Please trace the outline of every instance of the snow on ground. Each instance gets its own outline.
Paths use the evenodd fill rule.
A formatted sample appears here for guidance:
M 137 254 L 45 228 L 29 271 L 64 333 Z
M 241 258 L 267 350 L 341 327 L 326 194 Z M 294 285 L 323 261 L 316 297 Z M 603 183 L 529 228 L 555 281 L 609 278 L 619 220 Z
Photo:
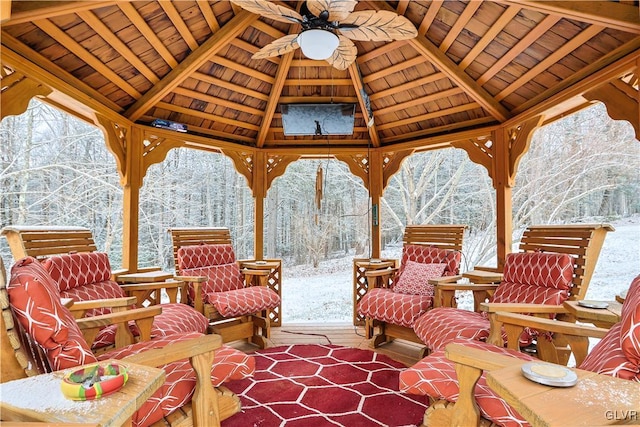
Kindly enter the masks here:
M 321 262 L 318 269 L 308 266 L 283 267 L 282 300 L 282 315 L 283 323 L 321 322 L 351 323 L 353 318 L 353 256 Z M 640 215 L 611 223 L 617 230 L 607 235 L 585 299 L 612 300 L 615 295 L 628 288 L 633 278 L 640 274 Z M 468 310 L 471 306 L 471 295 L 461 295 L 459 306 Z M 383 257 L 399 258 L 401 248 L 396 248 L 384 252 Z

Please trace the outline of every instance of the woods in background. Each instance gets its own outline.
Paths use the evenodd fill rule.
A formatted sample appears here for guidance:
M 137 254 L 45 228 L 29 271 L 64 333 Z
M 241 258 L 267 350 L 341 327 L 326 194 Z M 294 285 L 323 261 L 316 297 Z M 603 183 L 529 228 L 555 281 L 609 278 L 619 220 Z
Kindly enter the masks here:
M 35 100 L 25 114 L 4 119 L 0 126 L 2 195 L 0 199 L 0 225 L 75 225 L 88 227 L 93 231 L 99 248 L 108 252 L 115 268 L 121 260 L 122 219 L 122 192 L 114 160 L 106 148 L 101 131 Z M 601 104 L 537 130 L 530 149 L 521 161 L 513 194 L 514 231 L 531 224 L 605 221 L 640 213 L 640 146 L 628 123 L 612 121 Z M 363 182 L 349 172 L 348 167 L 335 159 L 299 160 L 289 166 L 285 174 L 274 181 L 265 200 L 265 255 L 284 259 L 285 265 L 312 264 L 333 256 L 368 256 L 371 213 L 369 199 Z M 223 155 L 179 148 L 170 152 L 165 161 L 150 168 L 140 194 L 140 266 L 158 265 L 171 270 L 171 241 L 166 229 L 175 226 L 225 226 L 231 229 L 237 256 L 248 257 L 253 253 L 253 198 L 244 177 L 236 172 L 231 161 Z M 495 250 L 495 192 L 485 169 L 469 160 L 464 151 L 452 148 L 415 154 L 406 159 L 387 187 L 380 208 L 383 244 L 398 243 L 406 224 L 461 223 L 469 225 L 473 246 L 464 250 L 469 265 L 491 263 Z M 317 169 L 323 168 L 323 197 L 319 209 L 315 202 Z M 1 254 L 9 265 L 12 261 L 5 242 L 1 242 Z

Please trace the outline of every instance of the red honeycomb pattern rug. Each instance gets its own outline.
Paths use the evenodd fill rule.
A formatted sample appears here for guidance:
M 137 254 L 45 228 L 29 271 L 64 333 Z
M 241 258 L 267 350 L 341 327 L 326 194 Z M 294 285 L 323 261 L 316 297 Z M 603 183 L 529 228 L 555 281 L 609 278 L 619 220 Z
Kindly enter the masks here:
M 239 395 L 242 403 L 242 411 L 222 422 L 222 427 L 326 427 L 344 426 L 349 427 L 384 427 L 416 426 L 420 424 L 428 404 L 427 397 L 403 394 L 398 391 L 398 379 L 400 371 L 406 366 L 374 351 L 330 345 L 292 345 L 271 348 L 255 352 L 256 370 L 253 378 L 227 383 L 228 388 Z

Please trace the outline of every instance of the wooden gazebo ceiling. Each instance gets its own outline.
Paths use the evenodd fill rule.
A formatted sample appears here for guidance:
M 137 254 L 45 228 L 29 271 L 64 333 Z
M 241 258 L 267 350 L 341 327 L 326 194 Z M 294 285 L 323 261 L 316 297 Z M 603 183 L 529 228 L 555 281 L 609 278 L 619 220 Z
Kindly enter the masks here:
M 408 18 L 419 31 L 416 39 L 391 42 L 355 42 L 358 50 L 357 64 L 342 72 L 324 62 L 305 59 L 299 50 L 281 57 L 252 61 L 251 55 L 278 37 L 299 31 L 295 25 L 272 21 L 239 9 L 227 1 L 181 1 L 116 1 L 70 2 L 12 1 L 11 17 L 2 24 L 3 80 L 20 67 L 11 65 L 22 61 L 37 66 L 39 75 L 49 73 L 53 82 L 63 82 L 65 87 L 53 87 L 52 101 L 88 119 L 98 110 L 113 112 L 140 124 L 159 118 L 187 124 L 190 132 L 216 141 L 277 150 L 311 145 L 362 148 L 370 147 L 428 147 L 446 135 L 480 132 L 525 115 L 550 111 L 547 119 L 583 105 L 588 96 L 550 110 L 549 101 L 572 85 L 598 75 L 623 60 L 632 65 L 640 47 L 640 18 L 637 2 L 631 1 L 378 1 L 360 1 L 355 10 L 392 10 Z M 298 137 L 284 136 L 280 105 L 295 103 L 332 103 L 357 103 L 354 134 L 349 136 Z M 615 79 L 611 87 L 637 103 L 637 63 Z M 91 102 L 88 109 L 65 101 L 54 93 L 72 90 Z M 373 115 L 373 125 L 368 128 L 367 95 Z M 298 1 L 281 1 L 282 5 L 299 8 Z

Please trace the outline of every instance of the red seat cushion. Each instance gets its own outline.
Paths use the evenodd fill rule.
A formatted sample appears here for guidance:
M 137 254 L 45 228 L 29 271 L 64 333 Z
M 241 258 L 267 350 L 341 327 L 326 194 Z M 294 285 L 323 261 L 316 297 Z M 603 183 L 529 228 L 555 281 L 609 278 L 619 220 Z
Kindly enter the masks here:
M 401 326 L 412 328 L 416 319 L 431 307 L 433 302 L 433 296 L 401 294 L 386 288 L 374 288 L 366 293 L 361 299 L 358 305 L 358 313 L 362 316 Z
M 213 305 L 220 314 L 224 317 L 231 317 L 251 314 L 277 307 L 280 302 L 280 296 L 272 290 L 263 286 L 252 286 L 241 289 L 224 292 L 216 292 L 205 295 L 205 301 Z
M 444 399 L 451 402 L 457 401 L 459 394 L 459 387 L 454 363 L 445 357 L 445 350 L 438 350 L 399 374 L 400 392 L 421 395 L 427 395 L 435 399 Z M 484 373 L 478 381 L 474 391 L 476 401 L 480 407 L 481 415 L 497 424 L 504 426 L 524 426 L 529 424 L 487 385 Z M 461 339 L 452 341 L 473 348 L 477 348 L 500 354 L 507 355 L 528 361 L 537 360 L 526 354 L 476 341 Z
M 573 260 L 569 255 L 553 253 L 513 253 L 507 255 L 504 270 L 504 277 L 493 296 L 490 302 L 501 303 L 525 303 L 561 305 L 568 297 L 573 277 Z M 432 350 L 442 349 L 446 344 L 459 337 L 485 341 L 489 334 L 490 325 L 486 313 L 476 313 L 454 308 L 436 308 L 426 313 L 416 320 L 414 327 L 417 336 Z M 528 345 L 532 339 L 531 331 L 525 329 L 519 345 Z

